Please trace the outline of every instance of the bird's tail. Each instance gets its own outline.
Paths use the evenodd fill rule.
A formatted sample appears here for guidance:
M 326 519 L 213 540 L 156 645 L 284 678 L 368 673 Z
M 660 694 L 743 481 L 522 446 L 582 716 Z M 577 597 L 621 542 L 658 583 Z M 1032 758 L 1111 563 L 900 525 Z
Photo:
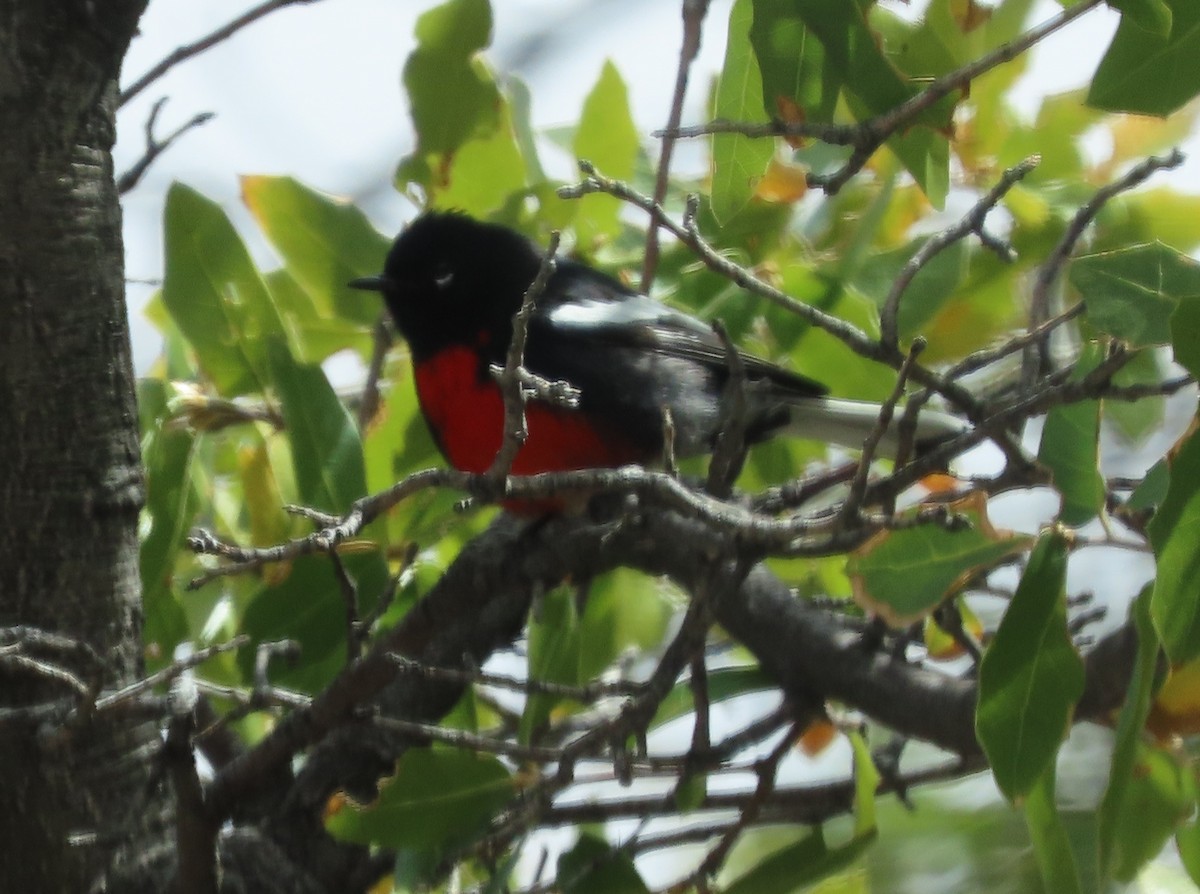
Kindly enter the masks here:
M 808 398 L 789 403 L 789 431 L 798 437 L 819 440 L 853 449 L 862 449 L 864 441 L 877 426 L 881 407 L 876 404 L 836 398 Z M 923 407 L 918 416 L 914 445 L 918 451 L 928 448 L 970 429 L 969 423 L 947 413 Z M 894 459 L 900 444 L 899 429 L 904 407 L 897 408 L 878 446 L 878 455 Z

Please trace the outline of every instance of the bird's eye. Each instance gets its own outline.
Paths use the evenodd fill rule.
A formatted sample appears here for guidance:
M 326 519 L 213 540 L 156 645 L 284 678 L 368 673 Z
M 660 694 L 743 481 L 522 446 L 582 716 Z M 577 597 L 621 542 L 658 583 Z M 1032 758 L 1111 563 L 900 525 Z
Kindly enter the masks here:
M 435 268 L 433 280 L 439 290 L 445 290 L 452 282 L 455 275 L 448 265 L 443 264 Z

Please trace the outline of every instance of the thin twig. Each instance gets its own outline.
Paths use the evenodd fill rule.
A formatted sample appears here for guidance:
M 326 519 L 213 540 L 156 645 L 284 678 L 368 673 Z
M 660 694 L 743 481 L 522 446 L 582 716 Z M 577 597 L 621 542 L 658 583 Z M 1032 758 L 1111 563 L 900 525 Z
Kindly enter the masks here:
M 745 830 L 758 816 L 775 787 L 776 774 L 783 758 L 790 752 L 801 728 L 795 723 L 766 757 L 756 763 L 757 784 L 753 793 L 741 808 L 737 821 L 725 831 L 716 845 L 711 849 L 693 875 L 694 880 L 701 881 L 713 877 L 723 865 L 734 845 Z
M 856 125 L 841 125 L 813 122 L 792 122 L 774 121 L 766 124 L 722 121 L 678 129 L 671 134 L 684 139 L 719 133 L 735 133 L 750 137 L 799 137 L 815 139 L 834 145 L 853 146 L 851 157 L 841 168 L 829 175 L 809 174 L 809 185 L 822 188 L 829 194 L 835 193 L 862 168 L 877 148 L 912 122 L 915 118 L 953 92 L 966 87 L 979 76 L 1015 58 L 1036 44 L 1100 4 L 1103 0 L 1085 0 L 971 63 L 938 78 L 908 100 L 878 115 Z M 657 131 L 654 136 L 666 137 L 667 131 Z
M 670 163 L 676 139 L 673 133 L 679 127 L 691 66 L 700 49 L 703 22 L 709 8 L 709 0 L 682 0 L 683 38 L 672 101 L 667 127 L 661 143 L 653 200 L 657 204 L 662 204 L 666 197 L 669 183 Z M 659 255 L 659 235 L 657 226 L 651 225 L 647 230 L 647 238 L 640 287 L 641 292 L 648 293 L 654 281 Z
M 1185 157 L 1177 147 L 1165 156 L 1147 158 L 1134 167 L 1121 178 L 1097 190 L 1090 200 L 1078 210 L 1063 236 L 1039 269 L 1031 294 L 1028 326 L 1031 330 L 1039 328 L 1049 319 L 1053 285 L 1086 229 L 1103 207 L 1116 196 L 1143 183 L 1157 171 L 1176 168 L 1183 163 Z M 1046 373 L 1050 362 L 1049 333 L 1026 348 L 1023 361 L 1021 383 L 1023 389 L 1029 391 L 1037 380 Z
M 190 130 L 202 126 L 215 117 L 215 112 L 200 112 L 161 140 L 155 137 L 154 131 L 159 113 L 167 101 L 167 97 L 162 97 L 153 105 L 145 125 L 145 134 L 146 146 L 142 156 L 129 168 L 117 178 L 116 184 L 119 195 L 124 195 L 136 187 L 153 162 L 175 142 Z
M 880 314 L 880 341 L 895 347 L 899 342 L 898 319 L 901 297 L 916 276 L 937 254 L 973 233 L 977 234 L 983 244 L 993 250 L 1004 260 L 1010 262 L 1016 258 L 1011 245 L 987 233 L 984 226 L 987 216 L 1013 186 L 1035 168 L 1040 161 L 1039 156 L 1032 156 L 1006 170 L 997 184 L 970 209 L 959 222 L 939 232 L 925 241 L 901 269 L 892 284 Z
M 373 342 L 372 355 L 363 389 L 357 417 L 360 432 L 365 432 L 378 411 L 381 398 L 379 385 L 382 375 L 387 353 L 393 341 L 393 333 L 389 314 L 385 310 L 376 321 L 372 335 Z
M 635 696 L 641 692 L 641 685 L 622 681 L 611 682 L 599 681 L 575 686 L 528 678 L 524 679 L 474 670 L 431 666 L 398 654 L 393 657 L 402 675 L 430 681 L 441 681 L 466 685 L 481 684 L 526 694 L 539 694 L 575 700 L 584 703 L 591 703 L 601 698 L 621 696 Z
M 877 449 L 892 421 L 895 409 L 904 393 L 910 371 L 926 345 L 925 339 L 919 336 L 913 340 L 908 355 L 908 361 L 901 367 L 891 393 L 880 407 L 875 424 L 864 442 L 857 469 L 846 499 L 841 508 L 840 515 L 843 522 L 851 525 L 862 522 L 859 516 L 867 488 L 871 464 Z M 907 446 L 901 443 L 901 452 L 907 452 Z
M 868 336 L 864 331 L 844 320 L 798 300 L 763 281 L 744 268 L 727 259 L 709 245 L 694 225 L 689 228 L 675 222 L 661 206 L 624 183 L 604 177 L 589 163 L 580 160 L 579 167 L 586 177 L 580 183 L 560 188 L 557 193 L 564 198 L 575 198 L 597 192 L 613 195 L 645 211 L 657 225 L 667 230 L 688 247 L 711 269 L 744 290 L 768 300 L 832 335 L 862 357 L 886 364 L 897 370 L 904 364 L 906 355 L 895 346 L 887 345 Z M 917 363 L 909 374 L 913 381 L 940 394 L 974 420 L 979 417 L 983 407 L 967 390 Z
M 292 5 L 313 3 L 318 0 L 268 0 L 248 10 L 195 42 L 178 47 L 120 93 L 118 105 L 123 106 L 176 66 L 226 40 L 254 22 L 279 9 Z
M 544 291 L 556 267 L 555 259 L 560 239 L 559 231 L 553 231 L 550 236 L 549 244 L 535 277 L 524 294 L 521 306 L 513 318 L 511 339 L 503 368 L 491 368 L 500 388 L 504 407 L 503 437 L 500 448 L 485 475 L 495 483 L 503 482 L 511 470 L 513 462 L 528 436 L 525 408 L 527 393 L 521 374 L 524 370 L 524 356 L 529 324 L 538 299 Z

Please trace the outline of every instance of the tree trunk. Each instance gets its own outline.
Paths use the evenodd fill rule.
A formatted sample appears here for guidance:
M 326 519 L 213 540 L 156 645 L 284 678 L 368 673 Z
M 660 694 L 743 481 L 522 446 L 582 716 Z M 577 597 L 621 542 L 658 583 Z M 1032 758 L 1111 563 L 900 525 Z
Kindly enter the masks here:
M 50 665 L 67 669 L 89 686 L 118 687 L 138 677 L 141 667 L 140 586 L 137 557 L 137 522 L 143 494 L 134 388 L 125 311 L 121 216 L 112 171 L 116 75 L 146 0 L 0 0 L 0 531 L 0 629 L 19 626 L 91 645 L 91 651 L 12 632 L 0 642 L 19 642 L 19 653 L 42 664 L 0 660 L 0 825 L 0 889 L 27 892 L 84 891 L 102 875 L 118 850 L 146 854 L 159 832 L 166 799 L 152 781 L 159 738 L 154 723 L 134 718 L 61 724 L 62 712 L 81 702 L 72 687 L 45 672 Z M 60 710 L 52 719 L 26 709 L 53 704 Z

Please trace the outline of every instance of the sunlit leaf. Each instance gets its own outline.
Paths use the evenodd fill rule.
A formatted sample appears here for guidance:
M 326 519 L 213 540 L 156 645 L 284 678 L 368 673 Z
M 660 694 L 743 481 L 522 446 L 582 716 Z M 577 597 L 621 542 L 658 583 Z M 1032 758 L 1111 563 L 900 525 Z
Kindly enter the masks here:
M 757 59 L 750 41 L 750 29 L 754 16 L 753 0 L 735 0 L 730 15 L 725 57 L 715 96 L 714 116 L 734 121 L 763 123 L 769 120 L 762 103 L 762 78 Z M 753 139 L 737 134 L 718 134 L 713 136 L 712 149 L 713 174 L 711 194 L 712 214 L 723 224 L 733 217 L 748 203 L 774 154 L 774 141 L 770 139 Z
M 785 121 L 807 121 L 832 122 L 841 84 L 833 70 L 825 65 L 825 54 L 821 43 L 808 33 L 803 20 L 790 2 L 764 2 L 754 2 L 754 14 L 748 35 L 761 77 L 761 110 Z
M 940 626 L 934 616 L 925 619 L 923 630 L 925 647 L 930 658 L 934 660 L 953 660 L 962 656 L 966 651 L 960 641 Z M 978 616 L 965 601 L 960 599 L 955 604 L 955 609 L 959 616 L 964 634 L 976 643 L 982 642 L 984 633 L 983 623 Z
M 604 175 L 626 181 L 632 176 L 639 146 L 639 136 L 629 109 L 627 88 L 615 66 L 608 60 L 604 65 L 599 78 L 586 98 L 572 146 L 575 156 L 593 163 Z M 619 215 L 621 204 L 615 197 L 604 195 L 590 195 L 581 199 L 575 224 L 579 239 L 586 250 L 590 250 L 594 242 L 614 239 L 621 230 Z
M 164 214 L 165 240 L 165 274 L 162 296 L 164 304 L 196 354 L 202 369 L 222 396 L 230 397 L 252 391 L 263 391 L 270 380 L 266 352 L 273 339 L 283 339 L 284 328 L 271 299 L 270 293 L 231 222 L 217 204 L 184 185 L 174 184 L 168 192 Z
M 863 838 L 876 830 L 876 792 L 882 777 L 875 765 L 868 745 L 861 732 L 852 729 L 848 734 L 853 752 L 854 761 L 853 768 L 855 792 L 854 799 L 854 834 L 856 838 Z
M 397 175 L 399 180 L 436 188 L 444 185 L 447 170 L 455 152 L 467 141 L 492 132 L 499 120 L 500 95 L 494 80 L 478 54 L 491 40 L 492 18 L 489 0 L 449 0 L 419 16 L 415 30 L 417 45 L 404 65 L 403 82 L 409 98 L 411 114 L 417 137 L 417 149 L 401 165 Z
M 575 685 L 584 682 L 580 675 L 579 658 L 582 642 L 574 588 L 563 586 L 546 593 L 536 602 L 529 626 L 529 674 L 531 679 L 552 683 Z M 533 692 L 528 698 L 520 721 L 519 738 L 522 743 L 535 742 L 544 732 L 553 710 L 564 700 L 558 696 Z
M 310 297 L 326 322 L 333 316 L 368 326 L 380 315 L 381 305 L 378 295 L 347 287 L 352 278 L 379 273 L 391 240 L 376 231 L 364 214 L 349 202 L 312 190 L 292 178 L 259 175 L 241 177 L 242 198 L 258 224 L 285 262 L 287 270 Z
M 858 3 L 847 3 L 840 0 L 794 0 L 793 7 L 811 32 L 823 45 L 827 64 L 844 83 L 844 92 L 851 108 L 860 120 L 886 112 L 910 98 L 917 91 L 885 56 Z M 916 117 L 914 124 L 887 142 L 936 208 L 943 205 L 949 184 L 949 156 L 946 136 L 956 98 L 949 96 Z
M 431 190 L 432 207 L 461 211 L 478 218 L 485 218 L 500 208 L 511 195 L 523 190 L 525 183 L 525 164 L 512 127 L 510 110 L 507 103 L 502 103 L 497 126 L 489 132 L 464 143 L 454 155 L 444 179 Z

